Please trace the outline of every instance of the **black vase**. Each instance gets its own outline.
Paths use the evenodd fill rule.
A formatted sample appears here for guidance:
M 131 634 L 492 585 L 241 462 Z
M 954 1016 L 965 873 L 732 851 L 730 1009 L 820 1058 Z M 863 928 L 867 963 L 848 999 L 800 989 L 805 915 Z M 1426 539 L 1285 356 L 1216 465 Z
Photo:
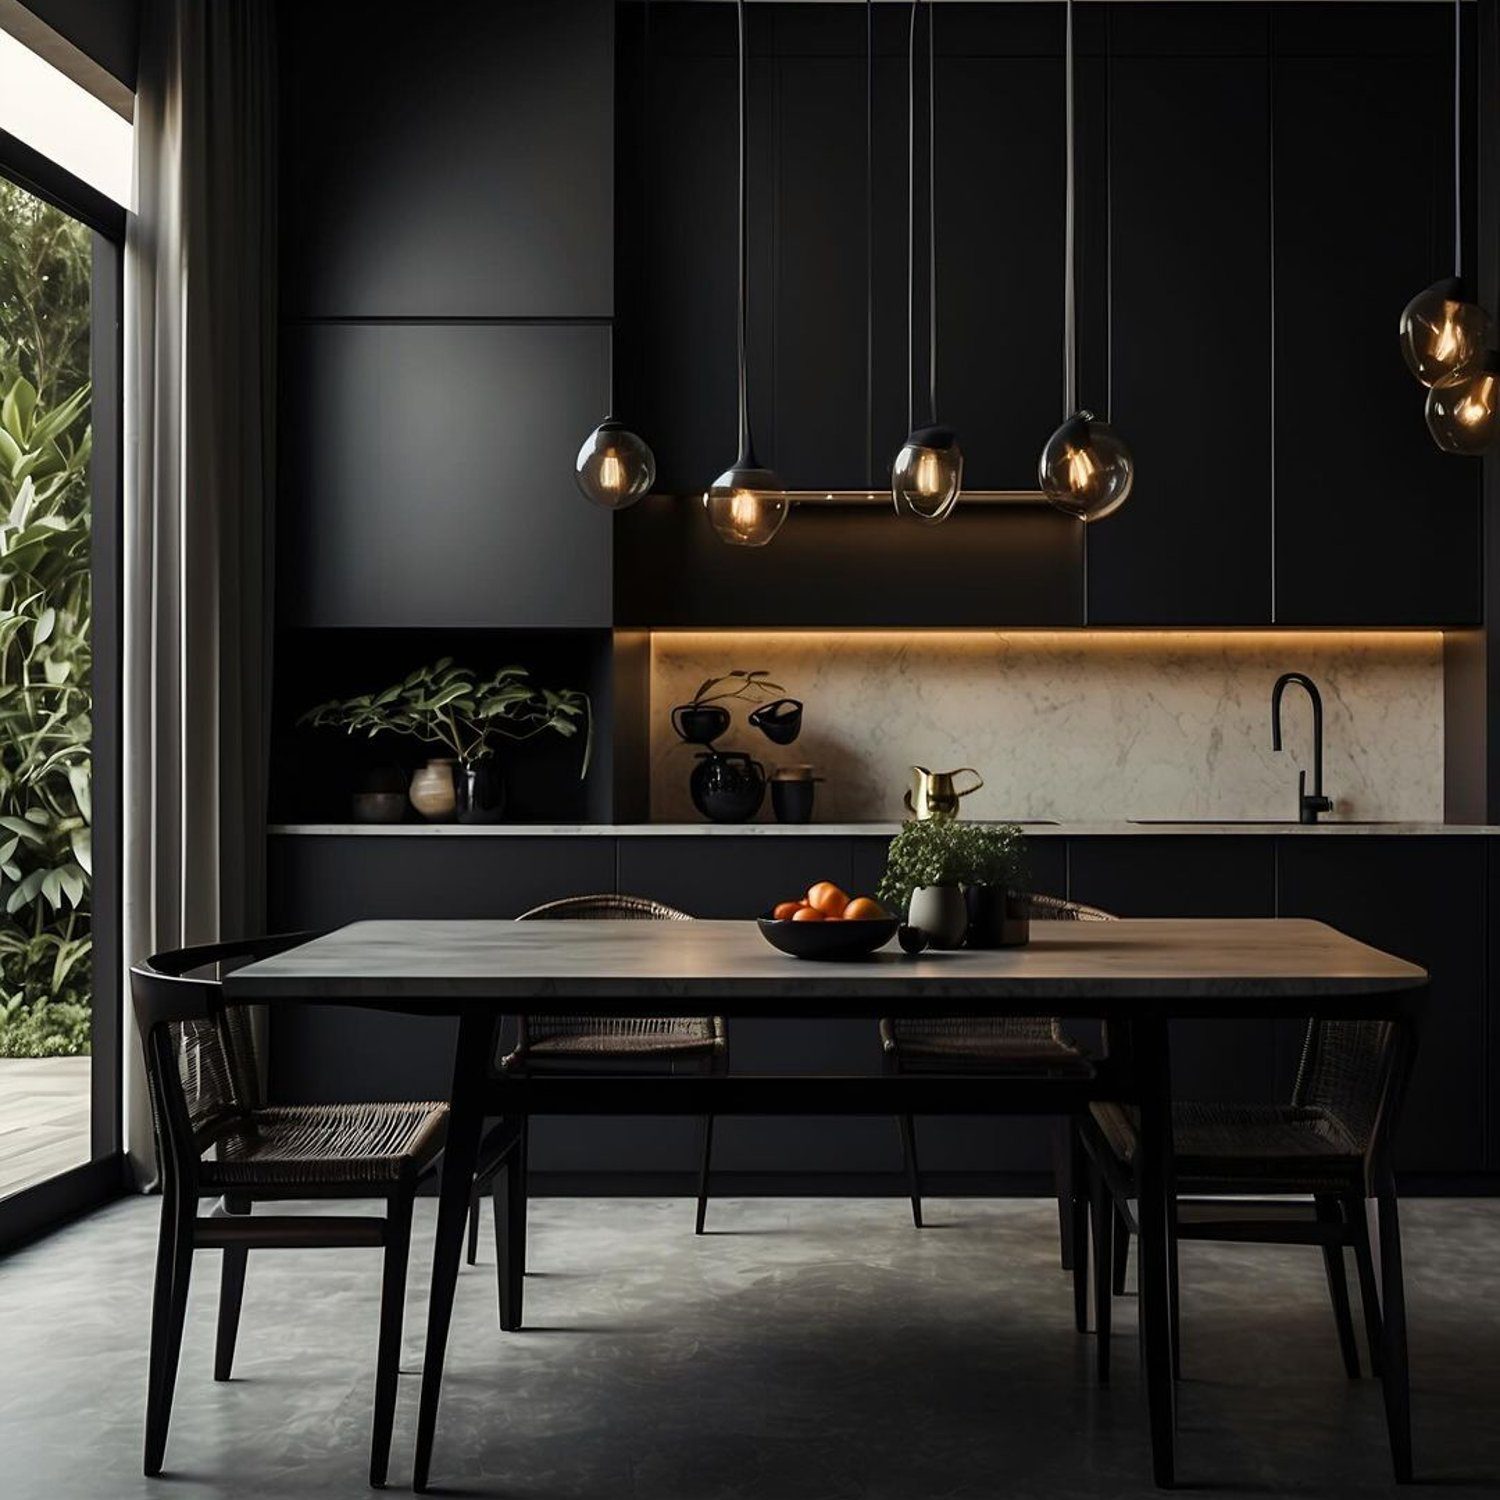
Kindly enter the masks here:
M 968 918 L 966 946 L 977 949 L 990 949 L 1026 945 L 1029 941 L 1029 916 L 1024 897 L 1002 886 L 977 884 L 963 886 Z
M 503 778 L 497 761 L 492 757 L 472 764 L 460 764 L 454 768 L 456 799 L 456 821 L 471 825 L 501 822 L 506 799 Z
M 686 743 L 710 745 L 728 729 L 731 719 L 729 711 L 719 704 L 684 704 L 672 709 L 670 717 L 674 730 Z
M 743 822 L 754 816 L 759 810 L 764 799 L 766 780 L 763 766 L 744 752 L 705 751 L 699 754 L 690 778 L 690 796 L 695 807 L 704 817 L 716 822 Z

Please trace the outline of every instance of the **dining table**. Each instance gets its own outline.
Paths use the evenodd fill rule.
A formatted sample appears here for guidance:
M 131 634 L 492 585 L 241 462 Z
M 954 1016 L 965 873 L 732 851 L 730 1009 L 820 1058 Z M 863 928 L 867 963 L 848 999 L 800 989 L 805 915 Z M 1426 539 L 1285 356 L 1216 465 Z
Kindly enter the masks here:
M 1104 1098 L 1138 1110 L 1139 1316 L 1154 1479 L 1163 1488 L 1177 1480 L 1169 1257 L 1174 1195 L 1172 1166 L 1170 1024 L 1180 1019 L 1393 1019 L 1417 1027 L 1427 979 L 1424 969 L 1310 919 L 1125 919 L 1104 923 L 1035 922 L 1024 946 L 905 954 L 893 946 L 862 959 L 822 962 L 795 959 L 770 947 L 753 921 L 627 922 L 408 919 L 357 921 L 226 975 L 227 1003 L 350 1006 L 457 1020 L 447 1140 L 442 1163 L 413 1476 L 418 1492 L 429 1487 L 446 1350 L 473 1178 L 486 1118 L 552 1114 L 938 1115 L 1073 1114 Z M 801 1020 L 890 1016 L 1056 1016 L 1103 1022 L 1110 1043 L 1089 1078 L 1073 1079 L 956 1075 L 670 1076 L 514 1077 L 496 1068 L 496 1036 L 505 1015 L 663 1016 L 711 1012 L 727 1017 Z M 1383 1279 L 1385 1379 L 1406 1395 L 1405 1319 L 1398 1267 Z

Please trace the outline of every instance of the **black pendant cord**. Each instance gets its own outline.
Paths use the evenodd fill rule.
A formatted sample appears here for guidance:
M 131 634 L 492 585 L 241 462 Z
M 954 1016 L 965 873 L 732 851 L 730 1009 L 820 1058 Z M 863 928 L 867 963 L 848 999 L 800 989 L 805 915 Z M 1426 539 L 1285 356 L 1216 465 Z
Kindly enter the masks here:
M 909 28 L 908 63 L 908 175 L 907 356 L 908 373 L 907 390 L 907 432 L 915 429 L 915 260 L 916 240 L 915 217 L 915 145 L 916 35 L 919 0 L 912 0 Z
M 935 84 L 934 11 L 933 0 L 927 0 L 928 84 L 928 174 L 927 187 L 929 214 L 928 241 L 929 348 L 928 352 L 929 420 L 931 425 L 937 425 L 937 238 L 936 217 Z
M 1070 417 L 1077 409 L 1077 358 L 1075 240 L 1075 136 L 1074 113 L 1074 29 L 1072 0 L 1065 0 L 1065 217 L 1063 371 L 1064 418 Z
M 748 213 L 747 208 L 747 181 L 748 159 L 747 126 L 748 64 L 747 26 L 745 0 L 737 0 L 738 58 L 738 306 L 737 337 L 738 389 L 738 465 L 754 467 L 754 460 L 748 401 L 747 344 Z
M 1453 76 L 1454 234 L 1454 277 L 1461 277 L 1462 273 L 1462 9 L 1462 0 L 1454 0 Z
M 874 272 L 874 0 L 865 0 L 866 78 L 865 117 L 866 147 L 865 173 L 866 239 L 866 483 L 868 488 L 874 483 L 874 312 L 873 308 Z

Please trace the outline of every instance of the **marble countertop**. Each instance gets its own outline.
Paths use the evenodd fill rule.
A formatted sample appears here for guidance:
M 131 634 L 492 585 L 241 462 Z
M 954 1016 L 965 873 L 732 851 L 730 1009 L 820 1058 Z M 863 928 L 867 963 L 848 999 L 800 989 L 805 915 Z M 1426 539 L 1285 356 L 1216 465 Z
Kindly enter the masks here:
M 566 824 L 521 823 L 481 824 L 431 823 L 365 824 L 351 823 L 273 823 L 268 830 L 272 836 L 333 836 L 455 838 L 478 837 L 585 837 L 608 838 L 661 837 L 890 837 L 900 831 L 901 824 L 881 822 L 786 824 L 770 822 L 728 824 L 706 823 Z M 1473 836 L 1500 835 L 1500 826 L 1414 822 L 1324 822 L 1312 825 L 1270 821 L 1118 821 L 1065 823 L 1021 822 L 1028 837 L 1197 836 L 1265 835 L 1303 837 L 1376 835 Z

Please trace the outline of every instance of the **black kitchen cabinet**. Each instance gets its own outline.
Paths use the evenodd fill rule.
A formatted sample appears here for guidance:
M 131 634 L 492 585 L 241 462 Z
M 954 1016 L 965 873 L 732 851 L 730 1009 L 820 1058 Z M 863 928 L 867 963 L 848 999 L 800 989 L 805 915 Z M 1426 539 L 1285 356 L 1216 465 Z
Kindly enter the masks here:
M 1361 7 L 1357 23 L 1344 5 L 1275 8 L 1272 98 L 1275 325 L 1274 396 L 1275 621 L 1280 624 L 1438 624 L 1478 622 L 1480 615 L 1480 464 L 1437 451 L 1423 423 L 1424 392 L 1406 370 L 1398 346 L 1397 317 L 1414 292 L 1452 270 L 1450 116 L 1410 81 L 1421 72 L 1446 78 L 1451 67 L 1451 13 L 1440 6 Z M 1217 441 L 1235 469 L 1248 459 L 1241 409 L 1226 399 L 1216 426 Z M 1204 310 L 1217 322 L 1223 307 Z
M 278 525 L 278 617 L 281 625 L 324 626 L 587 627 L 611 624 L 611 516 L 582 502 L 572 479 L 576 447 L 606 408 L 608 388 L 608 331 L 602 327 L 471 324 L 340 324 L 288 328 L 283 351 L 283 453 Z
M 1069 896 L 1123 917 L 1270 917 L 1276 914 L 1275 842 L 1270 838 L 1121 836 L 1069 840 Z M 1171 1036 L 1173 1088 L 1179 1098 L 1270 1102 L 1276 1095 L 1279 1027 L 1274 1023 L 1245 1021 L 1202 1022 L 1174 1022 Z
M 1425 967 L 1431 976 L 1414 1077 L 1398 1139 L 1397 1165 L 1413 1174 L 1479 1172 L 1485 1166 L 1488 1064 L 1484 1048 L 1488 1003 L 1486 969 L 1488 906 L 1486 840 L 1473 837 L 1398 838 L 1373 835 L 1335 838 L 1291 837 L 1278 840 L 1279 915 L 1315 917 L 1371 944 Z
M 1111 354 L 1109 415 L 1133 452 L 1138 472 L 1130 501 L 1115 517 L 1087 532 L 1088 621 L 1095 625 L 1259 624 L 1272 619 L 1270 154 L 1266 22 L 1261 6 L 1233 7 L 1238 53 L 1203 56 L 1211 36 L 1179 37 L 1177 55 L 1133 50 L 1166 46 L 1157 6 L 1119 7 L 1112 12 L 1109 87 Z M 1213 7 L 1215 27 L 1223 25 L 1225 7 Z
M 284 314 L 291 317 L 607 317 L 613 312 L 614 0 L 455 0 L 420 18 L 396 0 L 364 0 L 359 4 L 281 4 L 282 62 L 282 290 Z

